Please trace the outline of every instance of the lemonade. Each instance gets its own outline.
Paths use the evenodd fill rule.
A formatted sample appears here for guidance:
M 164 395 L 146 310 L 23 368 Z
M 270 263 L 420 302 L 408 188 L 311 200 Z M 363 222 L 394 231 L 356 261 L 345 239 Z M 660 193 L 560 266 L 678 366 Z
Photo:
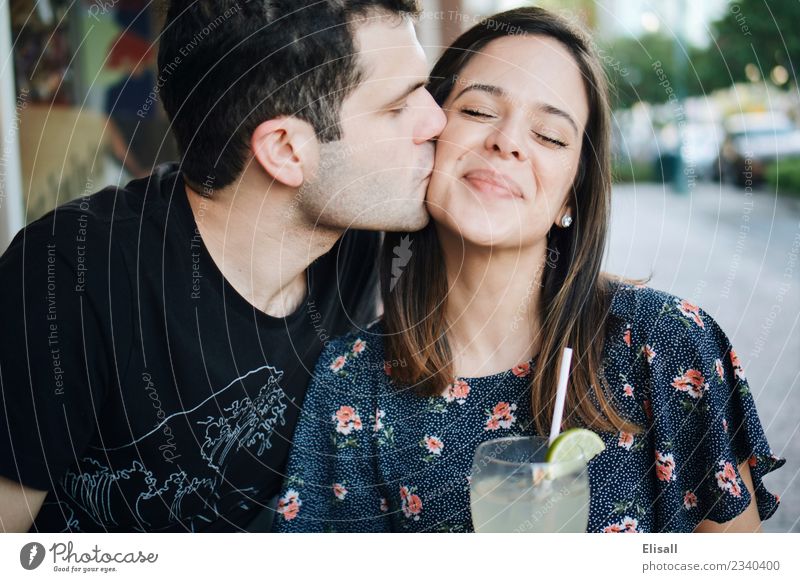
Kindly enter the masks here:
M 470 492 L 473 525 L 477 532 L 522 532 L 531 533 L 554 532 L 585 532 L 588 525 L 590 491 L 587 462 L 605 448 L 602 439 L 593 432 L 583 429 L 571 429 L 563 433 L 548 447 L 548 439 L 537 437 L 512 437 L 487 441 L 479 446 L 474 456 Z
M 570 477 L 544 482 L 537 486 L 508 486 L 500 476 L 487 480 L 479 480 L 471 492 L 471 506 L 473 523 L 476 531 L 483 533 L 519 532 L 526 533 L 562 532 L 575 533 L 585 532 L 588 524 L 589 488 L 585 479 Z

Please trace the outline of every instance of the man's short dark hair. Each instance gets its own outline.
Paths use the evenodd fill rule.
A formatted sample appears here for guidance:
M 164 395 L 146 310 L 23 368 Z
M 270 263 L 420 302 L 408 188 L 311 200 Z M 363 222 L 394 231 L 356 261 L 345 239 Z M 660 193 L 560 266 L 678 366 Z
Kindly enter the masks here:
M 358 64 L 353 21 L 379 11 L 398 16 L 415 16 L 419 14 L 418 0 L 170 0 L 158 54 L 160 96 L 182 156 L 182 172 L 192 186 L 214 184 L 204 192 L 230 185 L 241 174 L 248 155 L 250 138 L 256 127 L 266 120 L 285 115 L 295 116 L 311 123 L 321 143 L 341 138 L 340 113 L 342 101 L 361 82 L 363 74 Z

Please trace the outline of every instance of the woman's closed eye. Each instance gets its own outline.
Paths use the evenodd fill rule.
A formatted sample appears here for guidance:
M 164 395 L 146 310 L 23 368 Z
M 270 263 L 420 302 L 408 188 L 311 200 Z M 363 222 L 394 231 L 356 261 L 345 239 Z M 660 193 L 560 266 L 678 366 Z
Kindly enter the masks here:
M 486 119 L 494 118 L 495 116 L 491 114 L 481 110 L 472 108 L 461 108 L 461 112 L 471 117 Z
M 567 147 L 568 144 L 557 138 L 543 133 L 531 130 L 532 132 L 537 139 L 542 141 L 551 146 L 562 148 Z M 474 118 L 487 120 L 490 119 L 494 119 L 496 116 L 492 114 L 476 108 L 465 107 L 460 109 L 460 112 L 470 117 Z
M 549 144 L 562 148 L 566 147 L 568 144 L 554 137 L 549 136 L 535 131 L 532 133 L 539 139 Z

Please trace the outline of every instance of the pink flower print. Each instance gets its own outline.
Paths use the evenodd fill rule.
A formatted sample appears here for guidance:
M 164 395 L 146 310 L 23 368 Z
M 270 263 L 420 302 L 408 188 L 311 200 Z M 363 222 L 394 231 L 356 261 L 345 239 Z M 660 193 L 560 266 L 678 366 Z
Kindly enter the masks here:
M 412 492 L 408 487 L 404 486 L 400 488 L 401 504 L 401 508 L 403 513 L 406 518 L 410 518 L 416 521 L 420 519 L 419 515 L 422 510 L 422 502 L 420 497 Z
M 356 415 L 355 409 L 349 406 L 342 405 L 337 411 L 334 416 L 334 420 L 335 420 L 342 424 L 346 424 L 350 422 Z
M 674 458 L 672 454 L 665 454 L 659 451 L 656 451 L 656 464 L 655 464 L 657 479 L 668 482 L 676 479 L 676 475 L 674 474 L 675 464 Z
M 517 365 L 512 368 L 512 372 L 515 376 L 520 377 L 527 377 L 530 373 L 530 364 L 526 362 L 525 363 L 521 363 Z
M 734 466 L 729 461 L 720 461 L 719 464 L 723 469 L 715 473 L 718 487 L 723 490 L 728 492 L 735 497 L 741 497 L 742 492 L 738 481 L 738 477 Z
M 356 355 L 361 353 L 365 350 L 366 346 L 366 342 L 359 338 L 354 342 L 352 349 L 353 354 L 357 354 Z
M 489 414 L 489 418 L 485 427 L 486 431 L 495 430 L 499 428 L 509 429 L 513 425 L 516 420 L 516 416 L 512 413 L 518 408 L 516 404 L 505 402 L 498 402 Z
M 720 360 L 719 358 L 715 360 L 715 366 L 716 372 L 718 376 L 721 380 L 724 380 L 724 371 L 721 359 Z
M 704 324 L 700 316 L 699 307 L 685 300 L 676 300 L 679 311 L 686 317 L 694 321 L 699 327 L 704 328 Z
M 634 442 L 634 436 L 632 433 L 621 431 L 619 434 L 618 446 L 627 449 L 625 450 L 630 450 Z
M 298 515 L 302 502 L 297 491 L 289 489 L 283 497 L 278 500 L 277 507 L 277 513 L 283 517 L 287 521 L 294 519 Z
M 389 508 L 387 499 L 385 498 L 381 498 L 380 501 L 380 511 L 384 513 L 388 512 Z
M 623 519 L 622 524 L 625 529 L 625 533 L 638 533 L 638 520 L 627 516 Z
M 740 360 L 738 356 L 735 351 L 731 348 L 730 355 L 731 363 L 733 367 L 734 371 L 734 376 L 738 379 L 744 380 L 745 376 L 743 368 Z
M 625 384 L 623 387 L 623 391 L 625 396 L 628 397 L 633 397 L 633 393 L 634 391 L 633 387 L 629 384 Z
M 735 470 L 733 466 L 730 462 L 725 462 L 723 470 L 723 475 L 725 479 L 735 481 L 737 480 L 737 475 Z
M 362 422 L 356 410 L 350 406 L 342 405 L 332 417 L 333 420 L 337 423 L 336 430 L 339 434 L 348 435 L 354 430 L 358 431 L 362 429 Z
M 339 500 L 344 500 L 345 496 L 347 495 L 348 491 L 343 485 L 338 483 L 333 483 L 333 492 L 335 497 Z
M 688 510 L 697 507 L 698 502 L 695 494 L 691 491 L 686 491 L 684 497 L 683 503 L 684 507 Z
M 384 362 L 384 371 L 387 376 L 391 376 L 392 372 L 392 368 L 390 363 L 385 361 Z
M 639 533 L 638 526 L 638 520 L 629 516 L 625 516 L 621 522 L 611 524 L 602 529 L 603 533 Z
M 334 373 L 339 371 L 345 366 L 346 362 L 346 356 L 339 356 L 330 364 L 329 369 Z
M 373 427 L 373 432 L 377 432 L 384 428 L 382 420 L 385 416 L 385 411 L 383 411 L 378 407 L 376 410 Z
M 426 436 L 424 440 L 425 444 L 425 448 L 433 455 L 440 455 L 444 447 L 443 442 L 438 438 L 434 436 Z
M 722 421 L 723 428 L 724 432 L 728 433 L 728 424 L 727 419 L 723 418 Z
M 415 494 L 411 494 L 408 499 L 406 504 L 402 507 L 405 517 L 409 518 L 413 516 L 413 519 L 417 521 L 419 520 L 419 514 L 422 509 L 422 502 L 419 496 Z
M 499 402 L 493 410 L 493 415 L 500 417 L 506 416 L 506 415 L 510 414 L 511 409 L 511 405 L 507 402 Z
M 443 394 L 444 399 L 449 403 L 455 401 L 457 401 L 459 405 L 464 404 L 470 392 L 470 387 L 467 382 L 458 379 L 447 386 Z
M 704 393 L 708 388 L 708 383 L 705 382 L 705 378 L 698 370 L 690 369 L 681 376 L 674 378 L 672 386 L 680 391 L 687 392 L 693 398 L 698 399 L 702 397 Z
M 487 421 L 485 428 L 486 431 L 492 431 L 497 430 L 500 428 L 500 424 L 498 419 L 496 417 L 492 416 Z
M 646 357 L 648 363 L 652 363 L 652 362 L 656 355 L 656 353 L 652 347 L 648 344 L 645 344 L 644 348 L 643 346 L 643 351 Z
M 754 468 L 756 466 L 757 462 L 757 458 L 755 454 L 752 454 L 748 459 L 748 464 L 750 468 Z
M 623 334 L 623 340 L 628 347 L 632 346 L 631 345 L 631 333 L 630 324 L 628 324 L 626 329 Z

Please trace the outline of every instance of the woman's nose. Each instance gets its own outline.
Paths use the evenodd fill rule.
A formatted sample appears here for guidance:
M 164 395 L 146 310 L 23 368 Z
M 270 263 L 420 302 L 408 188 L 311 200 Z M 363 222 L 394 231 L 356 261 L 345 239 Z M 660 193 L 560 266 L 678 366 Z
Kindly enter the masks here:
M 527 161 L 527 155 L 514 134 L 515 130 L 512 124 L 497 124 L 492 129 L 486 139 L 486 148 L 501 155 L 502 158 L 509 159 L 513 158 L 521 161 Z

